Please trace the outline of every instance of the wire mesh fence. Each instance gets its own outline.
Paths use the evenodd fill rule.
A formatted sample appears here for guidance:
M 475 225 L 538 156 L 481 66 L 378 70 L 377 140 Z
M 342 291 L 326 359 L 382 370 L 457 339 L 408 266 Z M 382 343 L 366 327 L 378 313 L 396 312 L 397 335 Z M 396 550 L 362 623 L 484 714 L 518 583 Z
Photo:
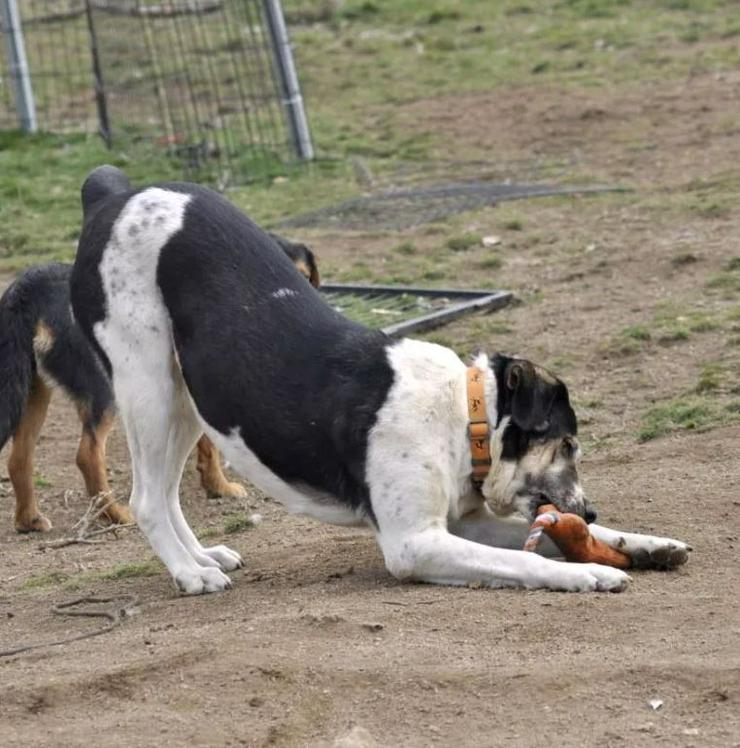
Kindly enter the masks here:
M 307 154 L 297 149 L 293 118 L 284 103 L 295 103 L 296 93 L 286 89 L 286 73 L 281 64 L 281 39 L 272 14 L 279 2 L 260 0 L 23 0 L 19 7 L 39 130 L 101 132 L 106 139 L 150 142 L 180 157 L 187 177 L 226 184 L 272 173 L 279 165 Z M 17 113 L 7 49 L 0 56 L 0 128 L 17 128 Z
M 353 320 L 369 327 L 381 330 L 393 337 L 401 337 L 414 332 L 426 331 L 447 323 L 461 316 L 477 312 L 491 312 L 504 307 L 512 301 L 513 294 L 507 291 L 495 290 L 432 289 L 394 286 L 373 286 L 338 284 L 322 284 L 321 290 L 327 300 L 336 310 Z

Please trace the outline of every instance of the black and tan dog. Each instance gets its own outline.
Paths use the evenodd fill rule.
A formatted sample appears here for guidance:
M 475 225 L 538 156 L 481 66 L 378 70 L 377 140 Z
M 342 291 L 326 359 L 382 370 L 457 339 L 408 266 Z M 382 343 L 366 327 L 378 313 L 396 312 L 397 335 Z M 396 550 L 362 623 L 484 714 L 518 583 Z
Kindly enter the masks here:
M 25 271 L 6 291 L 0 299 L 0 449 L 12 435 L 13 440 L 7 469 L 16 495 L 15 526 L 19 532 L 48 531 L 52 524 L 39 510 L 33 491 L 33 466 L 36 443 L 45 419 L 53 388 L 58 386 L 75 404 L 83 428 L 77 455 L 77 464 L 83 476 L 89 497 L 99 495 L 110 501 L 105 459 L 106 441 L 115 416 L 114 397 L 108 375 L 86 338 L 71 316 L 69 281 L 72 265 L 52 263 Z M 208 438 L 204 436 L 198 442 L 198 469 L 203 487 L 209 496 L 242 496 L 246 493 L 240 484 L 228 481 L 222 470 L 218 453 Z M 320 284 L 314 254 L 305 246 L 274 236 L 275 240 L 302 274 L 314 285 Z M 110 502 L 105 513 L 111 522 L 122 523 L 132 521 L 128 507 Z

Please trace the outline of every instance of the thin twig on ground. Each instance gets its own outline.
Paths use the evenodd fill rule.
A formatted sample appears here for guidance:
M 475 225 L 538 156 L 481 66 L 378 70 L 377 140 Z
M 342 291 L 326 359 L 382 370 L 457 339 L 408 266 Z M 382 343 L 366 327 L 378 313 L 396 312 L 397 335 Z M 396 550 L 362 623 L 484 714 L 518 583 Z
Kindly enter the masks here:
M 101 635 L 109 632 L 120 625 L 126 617 L 131 617 L 139 601 L 138 597 L 133 595 L 120 595 L 111 597 L 101 597 L 87 596 L 75 599 L 53 606 L 52 611 L 56 616 L 97 617 L 107 619 L 108 623 L 101 627 L 92 631 L 49 642 L 26 645 L 22 645 L 8 650 L 0 651 L 0 658 L 10 656 L 37 649 L 63 645 Z M 80 605 L 101 604 L 125 600 L 123 605 L 118 607 L 115 611 L 105 610 L 86 610 L 74 609 Z
M 100 528 L 90 528 L 96 522 L 116 500 L 110 495 L 99 494 L 91 498 L 89 506 L 81 518 L 73 527 L 74 535 L 51 541 L 46 541 L 39 544 L 40 549 L 56 549 L 75 544 L 91 545 L 105 543 L 103 539 L 92 539 L 99 536 L 111 533 L 115 535 L 120 530 L 135 527 L 135 523 L 129 523 L 121 525 L 116 524 Z M 108 499 L 103 502 L 104 497 Z

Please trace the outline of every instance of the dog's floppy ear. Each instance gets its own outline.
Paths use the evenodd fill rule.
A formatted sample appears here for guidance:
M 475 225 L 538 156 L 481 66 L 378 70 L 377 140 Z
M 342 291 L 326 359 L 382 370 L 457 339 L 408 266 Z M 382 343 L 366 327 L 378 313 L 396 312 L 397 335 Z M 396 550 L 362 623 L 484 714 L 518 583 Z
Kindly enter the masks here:
M 306 253 L 307 263 L 309 270 L 309 283 L 316 288 L 320 288 L 320 276 L 315 256 L 311 249 L 304 245 L 303 246 Z
M 548 427 L 548 415 L 552 398 L 552 394 L 540 379 L 533 364 L 527 360 L 519 359 L 514 359 L 507 364 L 504 374 L 504 385 L 510 393 L 512 421 L 524 431 L 546 431 Z

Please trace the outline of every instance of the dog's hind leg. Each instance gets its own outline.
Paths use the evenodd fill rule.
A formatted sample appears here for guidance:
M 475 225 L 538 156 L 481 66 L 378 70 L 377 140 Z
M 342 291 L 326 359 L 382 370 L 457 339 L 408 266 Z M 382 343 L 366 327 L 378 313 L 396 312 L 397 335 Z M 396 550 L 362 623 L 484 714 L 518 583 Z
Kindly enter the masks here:
M 167 452 L 168 460 L 166 465 L 167 495 L 167 506 L 171 523 L 179 539 L 198 563 L 203 566 L 218 566 L 224 571 L 230 571 L 242 566 L 243 562 L 240 555 L 226 546 L 221 545 L 208 548 L 203 547 L 189 526 L 182 512 L 179 495 L 179 487 L 184 466 L 196 440 L 202 429 L 179 369 L 174 375 L 176 389 L 174 423 L 178 426 L 170 430 Z
M 201 477 L 201 485 L 210 499 L 221 496 L 237 498 L 244 498 L 247 494 L 246 490 L 238 483 L 229 481 L 223 472 L 218 451 L 207 436 L 202 435 L 197 443 L 197 469 Z
M 76 462 L 85 482 L 87 492 L 90 497 L 98 497 L 98 507 L 105 507 L 104 515 L 114 524 L 127 524 L 134 521 L 129 508 L 113 500 L 108 481 L 106 467 L 106 446 L 108 435 L 114 422 L 115 414 L 112 407 L 106 410 L 96 420 L 92 417 L 90 409 L 80 405 L 77 410 L 83 427 L 77 454 Z
M 666 537 L 623 532 L 615 530 L 593 523 L 590 527 L 591 534 L 611 547 L 629 555 L 635 568 L 673 569 L 688 562 L 688 556 L 692 548 L 684 542 Z
M 16 530 L 21 533 L 34 532 L 48 532 L 52 527 L 51 522 L 40 513 L 34 494 L 33 472 L 35 449 L 38 437 L 46 416 L 52 392 L 37 375 L 34 380 L 19 424 L 14 434 L 8 465 L 8 472 L 16 497 L 15 524 Z
M 180 535 L 184 528 L 192 535 L 179 509 L 178 489 L 182 468 L 199 432 L 192 418 L 183 423 L 177 421 L 182 414 L 172 370 L 176 363 L 156 357 L 156 351 L 153 357 L 140 360 L 141 367 L 130 374 L 124 369 L 114 377 L 116 399 L 125 426 L 132 459 L 133 481 L 130 505 L 137 522 L 154 550 L 168 569 L 179 589 L 186 594 L 198 594 L 223 590 L 232 586 L 229 578 L 217 567 L 217 563 L 207 556 L 196 558 L 187 543 L 189 536 L 185 534 L 185 543 Z

